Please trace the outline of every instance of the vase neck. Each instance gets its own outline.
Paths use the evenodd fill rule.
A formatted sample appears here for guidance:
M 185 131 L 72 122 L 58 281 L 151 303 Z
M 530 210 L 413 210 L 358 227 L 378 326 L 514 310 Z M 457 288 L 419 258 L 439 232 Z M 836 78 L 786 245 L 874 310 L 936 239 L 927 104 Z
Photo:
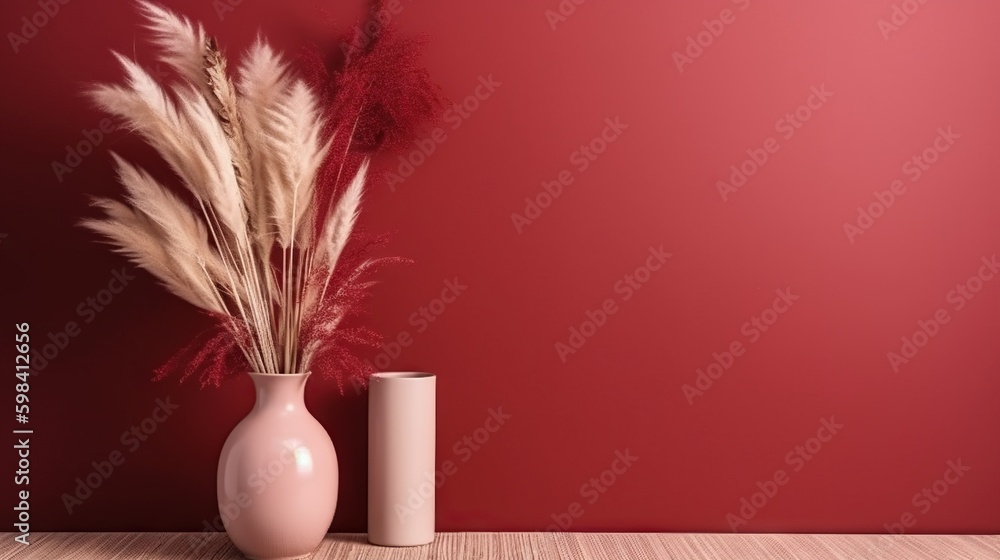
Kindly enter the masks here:
M 304 408 L 304 390 L 309 374 L 266 374 L 250 373 L 256 392 L 256 398 L 255 409 L 262 410 L 278 410 L 290 412 Z

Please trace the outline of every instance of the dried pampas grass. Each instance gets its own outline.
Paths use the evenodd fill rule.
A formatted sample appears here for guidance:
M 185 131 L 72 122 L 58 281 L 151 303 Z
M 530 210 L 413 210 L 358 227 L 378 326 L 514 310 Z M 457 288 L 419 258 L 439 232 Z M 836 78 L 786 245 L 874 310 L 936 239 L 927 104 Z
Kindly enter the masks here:
M 370 368 L 350 353 L 351 345 L 379 345 L 379 336 L 365 327 L 346 327 L 344 321 L 356 314 L 372 283 L 369 275 L 381 265 L 404 261 L 397 258 L 370 259 L 365 253 L 378 239 L 352 244 L 368 171 L 367 156 L 351 163 L 352 178 L 345 188 L 325 187 L 321 203 L 317 197 L 322 169 L 343 169 L 348 150 L 331 153 L 331 146 L 350 145 L 354 127 L 330 126 L 327 92 L 321 98 L 311 86 L 294 76 L 287 60 L 260 37 L 248 50 L 232 79 L 225 54 L 202 26 L 146 0 L 138 3 L 161 60 L 174 70 L 178 79 L 161 85 L 131 59 L 115 54 L 127 78 L 122 85 L 100 84 L 88 91 L 97 106 L 121 119 L 159 153 L 186 192 L 177 193 L 144 170 L 113 154 L 118 175 L 126 190 L 126 203 L 104 198 L 93 201 L 104 216 L 84 220 L 81 225 L 104 236 L 116 249 L 158 279 L 169 291 L 218 320 L 210 338 L 201 337 L 172 359 L 158 377 L 178 368 L 185 378 L 199 372 L 203 384 L 217 384 L 241 367 L 265 373 L 293 373 L 320 368 L 336 377 L 341 388 L 343 376 L 365 376 Z

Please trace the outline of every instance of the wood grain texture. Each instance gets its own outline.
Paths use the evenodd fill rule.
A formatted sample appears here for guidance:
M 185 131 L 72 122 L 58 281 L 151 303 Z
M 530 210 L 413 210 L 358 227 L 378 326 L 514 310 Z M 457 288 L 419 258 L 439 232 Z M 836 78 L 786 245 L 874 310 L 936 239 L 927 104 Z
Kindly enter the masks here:
M 752 559 L 785 560 L 839 559 L 848 560 L 871 559 L 887 560 L 1000 559 L 1000 536 L 946 535 L 906 535 L 724 534 L 635 533 L 440 533 L 432 545 L 410 548 L 386 548 L 369 545 L 364 534 L 330 534 L 312 558 L 316 560 L 335 559 L 366 560 L 421 560 L 444 559 L 469 560 L 647 560 L 656 559 L 711 560 Z M 194 559 L 220 560 L 243 558 L 224 534 L 170 533 L 32 533 L 32 544 L 27 547 L 13 542 L 13 535 L 8 533 L 0 546 L 0 559 L 67 560 L 116 559 L 171 560 Z

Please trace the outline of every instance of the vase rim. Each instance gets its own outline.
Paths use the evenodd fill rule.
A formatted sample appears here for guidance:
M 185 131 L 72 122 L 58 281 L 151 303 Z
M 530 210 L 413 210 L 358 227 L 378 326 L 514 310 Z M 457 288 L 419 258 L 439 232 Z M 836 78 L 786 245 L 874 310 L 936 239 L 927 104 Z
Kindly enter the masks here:
M 311 375 L 311 371 L 306 372 L 292 373 L 278 373 L 256 372 L 248 372 L 248 374 L 252 376 L 273 377 L 306 377 Z
M 379 372 L 375 373 L 370 377 L 383 379 L 404 380 L 415 380 L 432 378 L 436 378 L 435 374 L 423 372 L 403 372 L 398 371 L 394 372 Z

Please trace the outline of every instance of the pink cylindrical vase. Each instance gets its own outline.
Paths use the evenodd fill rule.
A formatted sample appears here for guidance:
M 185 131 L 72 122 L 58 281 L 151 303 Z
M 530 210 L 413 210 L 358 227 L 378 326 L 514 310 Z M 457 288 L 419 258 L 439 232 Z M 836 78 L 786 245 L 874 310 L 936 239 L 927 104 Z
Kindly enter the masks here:
M 369 395 L 368 500 L 368 540 L 374 544 L 386 546 L 416 546 L 430 543 L 434 540 L 435 517 L 435 438 L 436 378 L 433 374 L 410 372 L 386 372 L 373 375 L 370 382 Z
M 219 461 L 217 494 L 220 512 L 226 531 L 238 549 L 252 560 L 306 558 L 319 546 L 330 527 L 336 508 L 339 482 L 338 461 L 332 441 L 324 428 L 307 410 L 304 403 L 304 390 L 309 374 L 272 374 L 250 373 L 256 390 L 256 405 L 230 434 L 223 448 Z

